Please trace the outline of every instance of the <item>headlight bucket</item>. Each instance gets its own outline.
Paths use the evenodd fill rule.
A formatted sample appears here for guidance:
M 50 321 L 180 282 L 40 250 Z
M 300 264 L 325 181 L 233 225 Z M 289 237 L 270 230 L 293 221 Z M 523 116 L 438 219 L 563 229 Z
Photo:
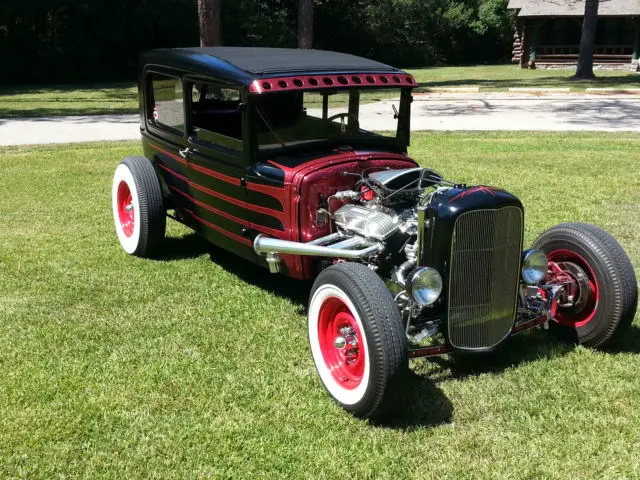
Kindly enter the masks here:
M 522 278 L 525 284 L 536 285 L 542 282 L 546 276 L 548 268 L 548 260 L 545 254 L 541 250 L 533 249 L 523 251 L 522 270 Z
M 412 272 L 406 284 L 406 290 L 410 297 L 417 303 L 422 306 L 427 306 L 433 304 L 439 297 L 442 292 L 443 284 L 441 275 L 436 269 L 429 267 L 420 267 Z

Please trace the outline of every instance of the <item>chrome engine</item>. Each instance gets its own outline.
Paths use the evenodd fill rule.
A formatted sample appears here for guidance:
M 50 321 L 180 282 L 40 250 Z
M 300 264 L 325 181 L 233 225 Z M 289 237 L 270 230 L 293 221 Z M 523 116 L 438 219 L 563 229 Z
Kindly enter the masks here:
M 323 257 L 317 264 L 320 269 L 342 260 L 361 262 L 377 273 L 386 283 L 407 323 L 407 335 L 414 344 L 443 332 L 455 348 L 463 350 L 491 349 L 510 333 L 517 307 L 523 232 L 523 209 L 519 200 L 507 192 L 489 187 L 456 185 L 429 169 L 411 168 L 373 172 L 355 181 L 351 189 L 339 191 L 330 196 L 317 217 L 331 219 L 332 233 L 307 243 L 293 242 L 258 236 L 254 242 L 255 252 L 265 256 L 272 272 L 278 271 L 280 260 L 279 253 Z
M 378 241 L 384 241 L 398 230 L 400 222 L 397 216 L 392 216 L 370 207 L 352 204 L 346 204 L 337 210 L 334 214 L 334 221 L 336 226 L 341 230 L 348 234 L 360 235 L 366 239 Z
M 371 173 L 356 184 L 355 189 L 335 192 L 328 200 L 329 206 L 341 203 L 334 211 L 318 212 L 331 216 L 335 232 L 307 243 L 293 242 L 267 238 L 261 235 L 256 238 L 253 249 L 259 254 L 266 255 L 271 270 L 277 273 L 280 260 L 278 254 L 292 254 L 358 260 L 365 263 L 372 269 L 382 274 L 392 292 L 398 296 L 397 301 L 402 302 L 403 296 L 398 294 L 404 291 L 407 273 L 416 266 L 418 246 L 418 206 L 428 200 L 430 193 L 425 192 L 425 187 L 436 185 L 443 178 L 430 169 L 417 168 L 387 170 Z

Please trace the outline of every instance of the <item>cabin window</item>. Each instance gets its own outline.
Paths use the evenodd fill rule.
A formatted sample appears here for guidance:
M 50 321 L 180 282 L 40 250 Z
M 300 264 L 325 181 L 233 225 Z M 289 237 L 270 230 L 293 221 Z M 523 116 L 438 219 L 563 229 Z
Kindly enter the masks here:
M 210 83 L 193 83 L 191 87 L 191 128 L 190 135 L 194 140 L 233 150 L 242 150 L 242 117 L 240 109 L 240 94 L 239 90 L 223 87 Z
M 185 126 L 183 96 L 182 84 L 179 78 L 153 73 L 151 77 L 152 96 L 151 101 L 151 111 L 149 117 L 149 121 L 154 125 L 180 135 L 184 134 Z

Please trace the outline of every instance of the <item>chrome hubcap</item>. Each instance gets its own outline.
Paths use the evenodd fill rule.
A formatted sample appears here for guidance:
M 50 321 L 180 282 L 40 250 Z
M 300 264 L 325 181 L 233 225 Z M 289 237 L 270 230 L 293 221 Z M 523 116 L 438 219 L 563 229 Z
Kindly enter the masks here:
M 347 343 L 347 340 L 342 336 L 337 336 L 334 340 L 333 344 L 336 349 L 340 349 L 341 350 L 345 348 Z

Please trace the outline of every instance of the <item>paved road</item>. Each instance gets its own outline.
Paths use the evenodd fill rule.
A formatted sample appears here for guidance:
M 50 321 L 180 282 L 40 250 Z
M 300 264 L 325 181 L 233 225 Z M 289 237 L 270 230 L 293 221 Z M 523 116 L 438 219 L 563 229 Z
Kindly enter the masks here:
M 80 142 L 136 139 L 140 138 L 139 127 L 139 114 L 120 114 L 118 115 L 73 116 L 32 118 L 28 119 L 0 119 L 0 145 L 19 145 Z
M 619 96 L 577 95 L 548 95 L 542 96 L 497 94 L 453 95 L 445 95 L 416 96 L 412 108 L 411 130 L 531 130 L 554 131 L 640 131 L 640 96 L 633 95 Z M 377 113 L 380 118 L 389 118 L 386 114 L 392 107 L 383 103 L 371 105 L 368 114 Z
M 485 94 L 438 94 L 416 95 L 412 111 L 411 130 L 531 130 L 572 131 L 640 131 L 640 95 L 618 95 L 614 96 L 563 94 L 539 96 L 489 93 Z M 138 114 L 127 115 L 80 116 L 27 119 L 0 120 L 0 145 L 13 145 L 139 139 Z M 363 128 L 381 130 L 394 128 L 391 105 L 394 101 L 389 100 L 363 106 L 361 110 L 361 124 Z

